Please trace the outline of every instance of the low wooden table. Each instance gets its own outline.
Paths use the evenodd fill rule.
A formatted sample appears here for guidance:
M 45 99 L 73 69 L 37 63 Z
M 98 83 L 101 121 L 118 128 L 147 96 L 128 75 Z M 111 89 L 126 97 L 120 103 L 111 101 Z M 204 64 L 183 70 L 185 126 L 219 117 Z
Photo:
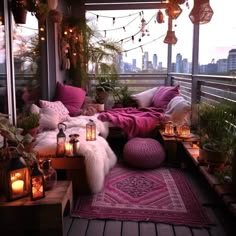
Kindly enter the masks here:
M 7 202 L 3 196 L 0 199 L 0 226 L 1 224 L 0 234 L 9 236 L 13 235 L 22 236 L 32 235 L 37 236 L 63 236 L 64 225 L 63 222 L 63 215 L 72 210 L 73 202 L 72 181 L 58 181 L 54 188 L 46 192 L 45 198 L 34 201 L 30 201 L 30 197 L 26 197 L 15 201 Z
M 53 157 L 49 156 L 51 157 L 39 157 L 39 160 L 46 159 L 50 159 L 52 164 L 52 167 L 57 170 L 64 170 L 65 172 L 66 177 L 65 175 L 66 180 L 70 180 L 72 181 L 73 191 L 74 195 L 76 196 L 81 193 L 87 193 L 90 191 L 89 190 L 86 173 L 84 158 L 83 156 L 75 157 Z
M 198 136 L 191 134 L 191 137 L 187 138 L 182 138 L 175 135 L 176 136 L 168 136 L 164 135 L 164 131 L 163 130 L 159 130 L 158 138 L 159 140 L 163 145 L 166 152 L 167 158 L 168 163 L 171 164 L 175 165 L 179 165 L 181 161 L 179 155 L 177 158 L 177 155 L 178 145 L 182 143 L 182 142 L 191 143 L 199 140 Z

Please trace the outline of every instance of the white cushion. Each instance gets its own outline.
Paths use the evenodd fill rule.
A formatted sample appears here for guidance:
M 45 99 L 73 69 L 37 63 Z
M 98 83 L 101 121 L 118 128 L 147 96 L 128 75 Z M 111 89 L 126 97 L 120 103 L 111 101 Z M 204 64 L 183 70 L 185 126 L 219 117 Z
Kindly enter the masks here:
M 146 90 L 140 93 L 131 95 L 131 98 L 136 101 L 136 104 L 137 102 L 139 108 L 144 107 L 149 107 L 151 104 L 152 99 L 158 87 L 154 87 L 154 88 Z
M 40 122 L 39 120 L 40 127 L 40 131 L 47 130 L 51 130 L 56 129 L 58 124 L 60 121 L 59 114 L 52 109 L 48 107 L 44 107 L 46 108 L 41 108 L 40 113 Z
M 35 104 L 32 104 L 30 108 L 30 112 L 33 113 L 39 114 L 40 112 L 40 107 Z
M 185 122 L 189 123 L 190 121 L 191 106 L 189 102 L 185 100 L 185 98 L 181 96 L 176 96 L 169 102 L 165 111 L 165 115 L 172 121 L 177 124 L 185 123 Z
M 67 108 L 65 107 L 61 101 L 49 102 L 51 101 L 40 100 L 40 104 L 41 108 L 46 108 L 46 107 L 50 108 L 59 115 L 59 119 L 61 123 L 62 122 L 68 120 L 69 116 L 69 112 Z

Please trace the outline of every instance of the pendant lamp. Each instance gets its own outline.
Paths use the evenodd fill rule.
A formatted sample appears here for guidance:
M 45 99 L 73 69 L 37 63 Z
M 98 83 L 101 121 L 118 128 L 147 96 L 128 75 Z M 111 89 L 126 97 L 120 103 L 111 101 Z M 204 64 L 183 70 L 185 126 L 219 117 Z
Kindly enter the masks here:
M 175 31 L 169 30 L 168 29 L 166 36 L 164 40 L 164 43 L 171 44 L 176 44 L 177 42 L 177 37 L 175 35 Z
M 173 19 L 177 19 L 182 12 L 182 10 L 178 4 L 174 3 L 170 3 L 166 10 L 166 12 L 167 16 L 171 17 Z
M 193 24 L 207 24 L 205 23 L 211 22 L 210 21 L 212 17 L 214 12 L 213 11 L 209 3 L 209 0 L 194 0 L 194 4 L 193 8 L 190 13 L 189 16 L 189 17 Z

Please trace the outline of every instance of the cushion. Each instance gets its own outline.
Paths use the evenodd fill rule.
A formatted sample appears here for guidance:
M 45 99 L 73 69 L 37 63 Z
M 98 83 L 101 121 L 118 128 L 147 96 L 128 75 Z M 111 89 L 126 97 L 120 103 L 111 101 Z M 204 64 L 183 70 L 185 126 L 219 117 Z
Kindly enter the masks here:
M 191 105 L 188 101 L 186 101 L 184 97 L 180 96 L 176 96 L 171 100 L 167 106 L 165 113 L 166 116 L 172 121 L 177 124 L 188 123 L 190 123 Z
M 57 83 L 55 98 L 56 101 L 60 101 L 65 105 L 69 112 L 70 116 L 77 116 L 78 114 L 79 109 L 81 108 L 84 102 L 86 93 L 82 88 L 72 86 L 68 85 L 63 85 L 62 83 L 58 82 Z
M 123 151 L 123 156 L 125 163 L 126 163 L 130 166 L 143 169 L 150 169 L 159 167 L 164 160 L 165 158 L 165 152 L 163 147 L 157 140 L 149 138 L 142 138 L 137 137 L 130 139 L 125 145 Z
M 42 108 L 46 108 L 46 107 L 50 108 L 59 115 L 59 121 L 61 122 L 66 121 L 69 117 L 69 112 L 67 108 L 65 107 L 61 101 L 49 102 L 51 101 L 40 100 L 39 103 L 40 103 L 40 107 Z
M 59 122 L 60 122 L 60 118 L 58 113 L 51 108 L 49 107 L 43 107 L 45 108 L 41 108 L 40 113 L 40 122 L 39 120 L 40 127 L 40 131 L 47 130 L 51 130 L 56 129 Z
M 139 108 L 144 107 L 149 107 L 151 104 L 153 96 L 155 93 L 157 89 L 157 87 L 154 87 L 154 88 L 146 90 L 140 93 L 136 94 L 132 94 L 130 97 L 134 100 L 135 100 L 138 105 Z
M 32 104 L 30 107 L 30 112 L 33 113 L 39 114 L 40 112 L 40 107 L 35 104 Z
M 179 85 L 175 86 L 161 86 L 155 93 L 152 99 L 152 105 L 156 107 L 166 109 L 168 104 L 171 100 L 173 98 L 178 95 L 179 95 Z

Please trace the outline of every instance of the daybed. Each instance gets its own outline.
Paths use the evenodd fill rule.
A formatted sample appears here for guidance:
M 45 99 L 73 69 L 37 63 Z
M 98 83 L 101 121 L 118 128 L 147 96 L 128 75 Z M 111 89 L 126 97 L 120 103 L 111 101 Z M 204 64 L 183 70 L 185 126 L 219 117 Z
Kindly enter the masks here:
M 85 159 L 86 172 L 89 186 L 93 193 L 98 192 L 102 189 L 105 176 L 117 161 L 117 157 L 106 140 L 108 135 L 110 126 L 120 127 L 126 134 L 129 138 L 136 137 L 148 137 L 149 133 L 161 122 L 163 122 L 167 119 L 177 120 L 184 120 L 190 112 L 190 106 L 179 94 L 179 86 L 154 88 L 132 96 L 138 105 L 138 108 L 121 108 L 113 109 L 99 113 L 94 113 L 95 106 L 91 102 L 87 103 L 85 97 L 85 92 L 80 88 L 70 86 L 58 83 L 56 91 L 55 102 L 40 100 L 40 108 L 33 104 L 30 111 L 35 112 L 40 112 L 41 116 L 40 121 L 40 131 L 37 136 L 35 143 L 35 150 L 39 156 L 55 156 L 56 150 L 56 136 L 58 132 L 57 125 L 60 122 L 66 123 L 67 128 L 65 132 L 68 138 L 69 134 L 76 133 L 80 135 L 80 153 Z M 85 125 L 92 118 L 96 125 L 98 135 L 96 141 L 87 142 L 85 136 Z

